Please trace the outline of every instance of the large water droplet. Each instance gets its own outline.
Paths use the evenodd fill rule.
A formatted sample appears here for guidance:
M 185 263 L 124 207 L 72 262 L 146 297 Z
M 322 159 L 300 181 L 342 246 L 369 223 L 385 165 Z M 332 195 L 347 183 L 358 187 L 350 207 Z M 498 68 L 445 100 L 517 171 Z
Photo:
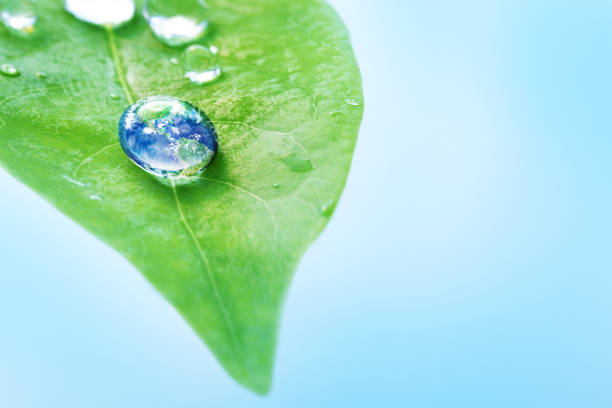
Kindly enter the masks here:
M 218 78 L 221 74 L 221 69 L 217 61 L 215 54 L 211 52 L 209 48 L 199 45 L 192 45 L 187 48 L 183 57 L 183 62 L 185 70 L 185 77 L 197 84 L 203 84 L 211 82 Z
M 296 172 L 306 172 L 312 170 L 313 168 L 312 162 L 307 158 L 298 155 L 294 153 L 282 158 L 283 163 L 287 165 L 291 171 Z
M 153 96 L 137 102 L 126 109 L 119 122 L 119 138 L 122 148 L 131 160 L 144 170 L 155 175 L 165 177 L 192 176 L 196 175 L 205 169 L 213 160 L 218 148 L 217 136 L 213 124 L 203 112 L 188 102 L 167 96 Z
M 20 75 L 20 72 L 14 65 L 7 63 L 0 65 L 0 73 L 6 76 L 15 77 Z
M 65 0 L 64 6 L 66 10 L 75 16 L 76 18 L 85 22 L 101 26 L 117 27 L 131 20 L 134 14 L 135 6 L 133 0 Z
M 27 0 L 5 0 L 0 2 L 2 8 L 0 15 L 2 22 L 9 31 L 22 36 L 26 36 L 34 32 L 34 25 L 37 20 L 32 2 Z
M 208 26 L 208 11 L 203 0 L 147 0 L 142 13 L 149 23 L 150 28 L 158 39 L 164 43 L 171 46 L 177 46 L 186 44 L 194 41 L 202 37 L 205 33 Z

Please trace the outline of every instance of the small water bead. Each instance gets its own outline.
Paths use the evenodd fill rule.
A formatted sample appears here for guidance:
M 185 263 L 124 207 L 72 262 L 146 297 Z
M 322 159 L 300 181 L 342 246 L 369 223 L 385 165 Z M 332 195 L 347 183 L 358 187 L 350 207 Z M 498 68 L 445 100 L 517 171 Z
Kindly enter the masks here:
M 120 96 L 119 95 L 115 93 L 111 93 L 110 96 L 111 99 L 114 100 L 119 100 L 120 98 Z
M 215 45 L 211 45 L 210 47 L 209 45 L 209 49 L 213 55 L 217 55 L 219 51 L 217 47 Z
M 14 65 L 7 63 L 0 65 L 0 73 L 6 76 L 13 77 L 20 76 L 20 72 Z
M 310 159 L 303 157 L 294 153 L 282 158 L 283 163 L 285 163 L 291 171 L 301 173 L 311 171 L 314 167 Z
M 119 140 L 124 151 L 133 162 L 146 171 L 157 176 L 166 177 L 194 176 L 198 174 L 211 164 L 216 154 L 218 147 L 217 135 L 213 124 L 203 112 L 188 102 L 167 96 L 153 96 L 137 102 L 126 109 L 119 122 Z
M 180 46 L 194 41 L 202 37 L 205 33 L 208 26 L 208 9 L 202 0 L 146 0 L 143 10 L 143 15 L 147 20 L 151 29 L 157 38 L 164 43 L 170 46 Z
M 275 189 L 279 189 L 280 188 L 280 184 L 276 183 L 275 183 L 271 186 Z
M 345 98 L 345 103 L 351 106 L 360 106 L 360 102 L 352 98 L 347 98 L 346 100 Z
M 171 57 L 173 58 L 170 58 L 170 63 L 174 65 L 178 65 L 179 64 L 179 60 L 175 57 Z
M 49 75 L 44 72 L 36 72 L 35 75 L 37 78 L 44 79 L 48 77 L 48 76 Z
M 27 0 L 5 0 L 0 2 L 0 5 L 2 5 L 2 9 L 0 13 L 0 18 L 7 29 L 11 32 L 23 36 L 31 35 L 34 31 L 34 25 L 37 20 L 32 2 Z
M 187 48 L 183 57 L 183 62 L 185 70 L 185 77 L 194 83 L 199 85 L 209 83 L 217 79 L 221 74 L 221 70 L 216 57 L 209 48 L 199 45 L 192 45 Z
M 332 214 L 335 207 L 335 200 L 331 199 L 320 207 L 319 209 L 319 213 L 324 216 L 329 216 Z
M 131 20 L 134 14 L 135 6 L 133 0 L 65 0 L 64 5 L 65 10 L 72 14 L 79 20 L 96 25 L 103 26 L 117 27 Z

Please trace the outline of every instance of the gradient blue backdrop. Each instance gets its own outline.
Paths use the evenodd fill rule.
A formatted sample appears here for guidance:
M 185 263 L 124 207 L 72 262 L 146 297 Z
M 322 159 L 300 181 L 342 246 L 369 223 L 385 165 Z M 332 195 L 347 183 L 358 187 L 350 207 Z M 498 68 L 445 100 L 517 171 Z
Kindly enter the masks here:
M 611 210 L 612 148 L 610 112 L 612 65 L 612 4 L 608 1 L 381 1 L 333 0 L 333 4 L 349 26 L 364 78 L 366 113 L 347 188 L 329 227 L 304 257 L 289 295 L 281 331 L 274 390 L 268 398 L 256 397 L 232 382 L 182 320 L 128 263 L 2 171 L 0 176 L 0 406 L 9 408 L 72 407 L 530 407 L 612 407 L 612 312 Z

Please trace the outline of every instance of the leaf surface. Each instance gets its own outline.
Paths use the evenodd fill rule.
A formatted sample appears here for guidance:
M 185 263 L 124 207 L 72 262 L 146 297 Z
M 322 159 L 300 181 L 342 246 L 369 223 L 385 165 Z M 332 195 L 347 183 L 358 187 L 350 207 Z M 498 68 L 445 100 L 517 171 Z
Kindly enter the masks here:
M 203 340 L 232 377 L 245 386 L 263 395 L 270 389 L 281 306 L 291 278 L 301 256 L 325 226 L 345 184 L 362 115 L 361 79 L 346 29 L 330 6 L 319 0 L 210 0 L 212 32 L 203 42 L 213 42 L 220 50 L 219 58 L 224 74 L 218 81 L 203 87 L 191 84 L 171 58 L 180 56 L 182 50 L 159 44 L 140 15 L 114 32 L 82 23 L 61 9 L 60 1 L 40 0 L 37 4 L 38 21 L 34 38 L 21 39 L 0 28 L 0 56 L 20 69 L 19 78 L 0 77 L 0 162 L 10 173 L 127 258 L 177 310 Z M 130 101 L 153 95 L 169 95 L 190 101 L 206 112 L 218 129 L 220 152 L 198 182 L 174 187 L 162 183 L 133 165 L 122 151 L 117 138 L 117 120 Z M 36 72 L 46 72 L 47 78 L 36 77 Z

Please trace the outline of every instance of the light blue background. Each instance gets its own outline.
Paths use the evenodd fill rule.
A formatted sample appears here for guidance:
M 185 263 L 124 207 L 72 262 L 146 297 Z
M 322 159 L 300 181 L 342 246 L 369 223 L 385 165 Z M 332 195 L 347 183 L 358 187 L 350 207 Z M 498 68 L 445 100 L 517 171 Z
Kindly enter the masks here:
M 255 396 L 233 383 L 180 318 L 127 262 L 6 174 L 0 171 L 0 407 L 8 407 L 526 407 L 612 407 L 611 154 L 612 3 L 608 1 L 333 1 L 349 27 L 364 77 L 366 113 L 347 189 L 329 226 L 303 259 L 288 297 L 280 338 L 274 390 L 267 399 Z

